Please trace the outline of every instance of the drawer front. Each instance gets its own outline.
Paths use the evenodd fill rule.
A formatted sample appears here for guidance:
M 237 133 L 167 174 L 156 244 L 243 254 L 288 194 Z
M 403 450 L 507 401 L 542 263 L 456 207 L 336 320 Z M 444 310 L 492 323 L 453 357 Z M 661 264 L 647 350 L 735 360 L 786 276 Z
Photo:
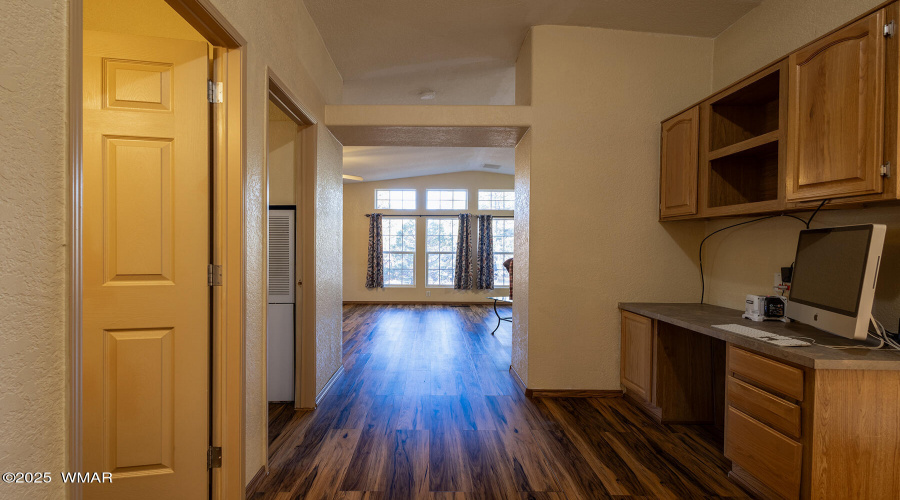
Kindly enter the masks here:
M 756 420 L 733 408 L 729 407 L 726 414 L 725 445 L 725 456 L 744 469 L 774 491 L 788 499 L 798 498 L 800 493 L 802 454 L 802 445 L 788 438 Z
M 758 420 L 769 425 L 790 436 L 799 439 L 801 435 L 801 410 L 798 405 L 781 399 L 751 385 L 729 376 L 727 380 L 727 399 L 729 405 Z
M 803 401 L 803 371 L 797 368 L 789 366 L 730 345 L 728 349 L 728 374 L 735 373 L 762 386 L 800 401 Z

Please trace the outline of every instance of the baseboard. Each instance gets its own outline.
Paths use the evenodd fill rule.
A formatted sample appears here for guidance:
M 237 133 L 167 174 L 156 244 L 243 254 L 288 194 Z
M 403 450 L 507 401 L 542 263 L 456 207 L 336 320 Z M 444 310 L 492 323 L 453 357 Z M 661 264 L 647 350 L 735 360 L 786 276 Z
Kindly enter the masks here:
M 267 475 L 266 467 L 263 464 L 258 471 L 247 485 L 246 488 L 246 498 L 250 498 L 255 495 L 261 484 Z
M 526 386 L 517 372 L 511 364 L 509 370 L 509 371 L 517 385 L 522 392 L 526 397 L 530 397 Z
M 526 396 L 534 398 L 613 398 L 622 397 L 622 390 L 590 390 L 568 389 L 527 389 Z
M 560 389 L 528 389 L 525 384 L 511 364 L 509 370 L 517 386 L 527 398 L 611 398 L 622 397 L 624 391 L 618 390 L 594 390 Z
M 316 406 L 318 406 L 322 399 L 328 392 L 332 388 L 336 381 L 344 372 L 344 367 L 342 364 L 334 373 L 329 380 L 325 385 L 322 390 L 316 397 L 315 402 Z
M 454 306 L 481 305 L 489 306 L 493 305 L 491 301 L 344 301 L 342 305 L 431 305 Z

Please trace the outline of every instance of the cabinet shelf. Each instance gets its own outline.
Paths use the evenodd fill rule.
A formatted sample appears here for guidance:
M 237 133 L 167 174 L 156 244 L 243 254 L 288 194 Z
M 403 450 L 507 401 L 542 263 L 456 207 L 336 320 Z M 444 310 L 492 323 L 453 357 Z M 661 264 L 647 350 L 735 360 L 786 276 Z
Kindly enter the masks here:
M 709 187 L 707 206 L 712 208 L 778 200 L 779 166 L 777 141 L 769 141 L 720 158 L 709 161 L 708 179 Z
M 780 137 L 780 130 L 776 130 L 739 142 L 735 144 L 717 149 L 708 153 L 708 160 L 716 160 L 728 156 L 741 153 L 758 147 L 764 145 L 778 141 Z

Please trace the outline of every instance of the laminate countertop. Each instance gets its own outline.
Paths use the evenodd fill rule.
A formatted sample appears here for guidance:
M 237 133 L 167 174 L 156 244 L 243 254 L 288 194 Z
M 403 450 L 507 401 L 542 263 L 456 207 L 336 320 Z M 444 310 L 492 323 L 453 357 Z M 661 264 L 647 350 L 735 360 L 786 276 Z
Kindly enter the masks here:
M 885 349 L 874 350 L 858 349 L 833 349 L 823 346 L 853 346 L 876 345 L 871 337 L 866 344 L 836 336 L 807 325 L 795 322 L 785 323 L 778 321 L 755 322 L 741 317 L 742 311 L 712 305 L 695 303 L 619 303 L 619 309 L 674 325 L 743 347 L 798 365 L 815 369 L 840 370 L 900 370 L 900 351 Z M 816 344 L 800 347 L 783 347 L 712 327 L 721 324 L 738 324 L 789 337 L 804 337 L 804 341 L 812 338 Z

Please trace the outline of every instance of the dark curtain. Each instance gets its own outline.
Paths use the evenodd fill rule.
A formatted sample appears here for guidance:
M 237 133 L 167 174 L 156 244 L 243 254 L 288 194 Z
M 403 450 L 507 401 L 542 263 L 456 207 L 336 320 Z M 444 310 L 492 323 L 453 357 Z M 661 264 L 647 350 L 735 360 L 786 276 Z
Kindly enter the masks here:
M 370 214 L 369 219 L 368 260 L 366 282 L 365 284 L 366 288 L 384 288 L 383 253 L 382 214 Z
M 472 289 L 474 281 L 474 271 L 472 263 L 472 241 L 471 214 L 459 214 L 459 228 L 454 280 L 454 289 Z
M 478 241 L 477 264 L 477 280 L 476 287 L 479 289 L 494 289 L 494 272 L 493 259 L 494 261 L 492 230 L 492 215 L 478 215 Z

